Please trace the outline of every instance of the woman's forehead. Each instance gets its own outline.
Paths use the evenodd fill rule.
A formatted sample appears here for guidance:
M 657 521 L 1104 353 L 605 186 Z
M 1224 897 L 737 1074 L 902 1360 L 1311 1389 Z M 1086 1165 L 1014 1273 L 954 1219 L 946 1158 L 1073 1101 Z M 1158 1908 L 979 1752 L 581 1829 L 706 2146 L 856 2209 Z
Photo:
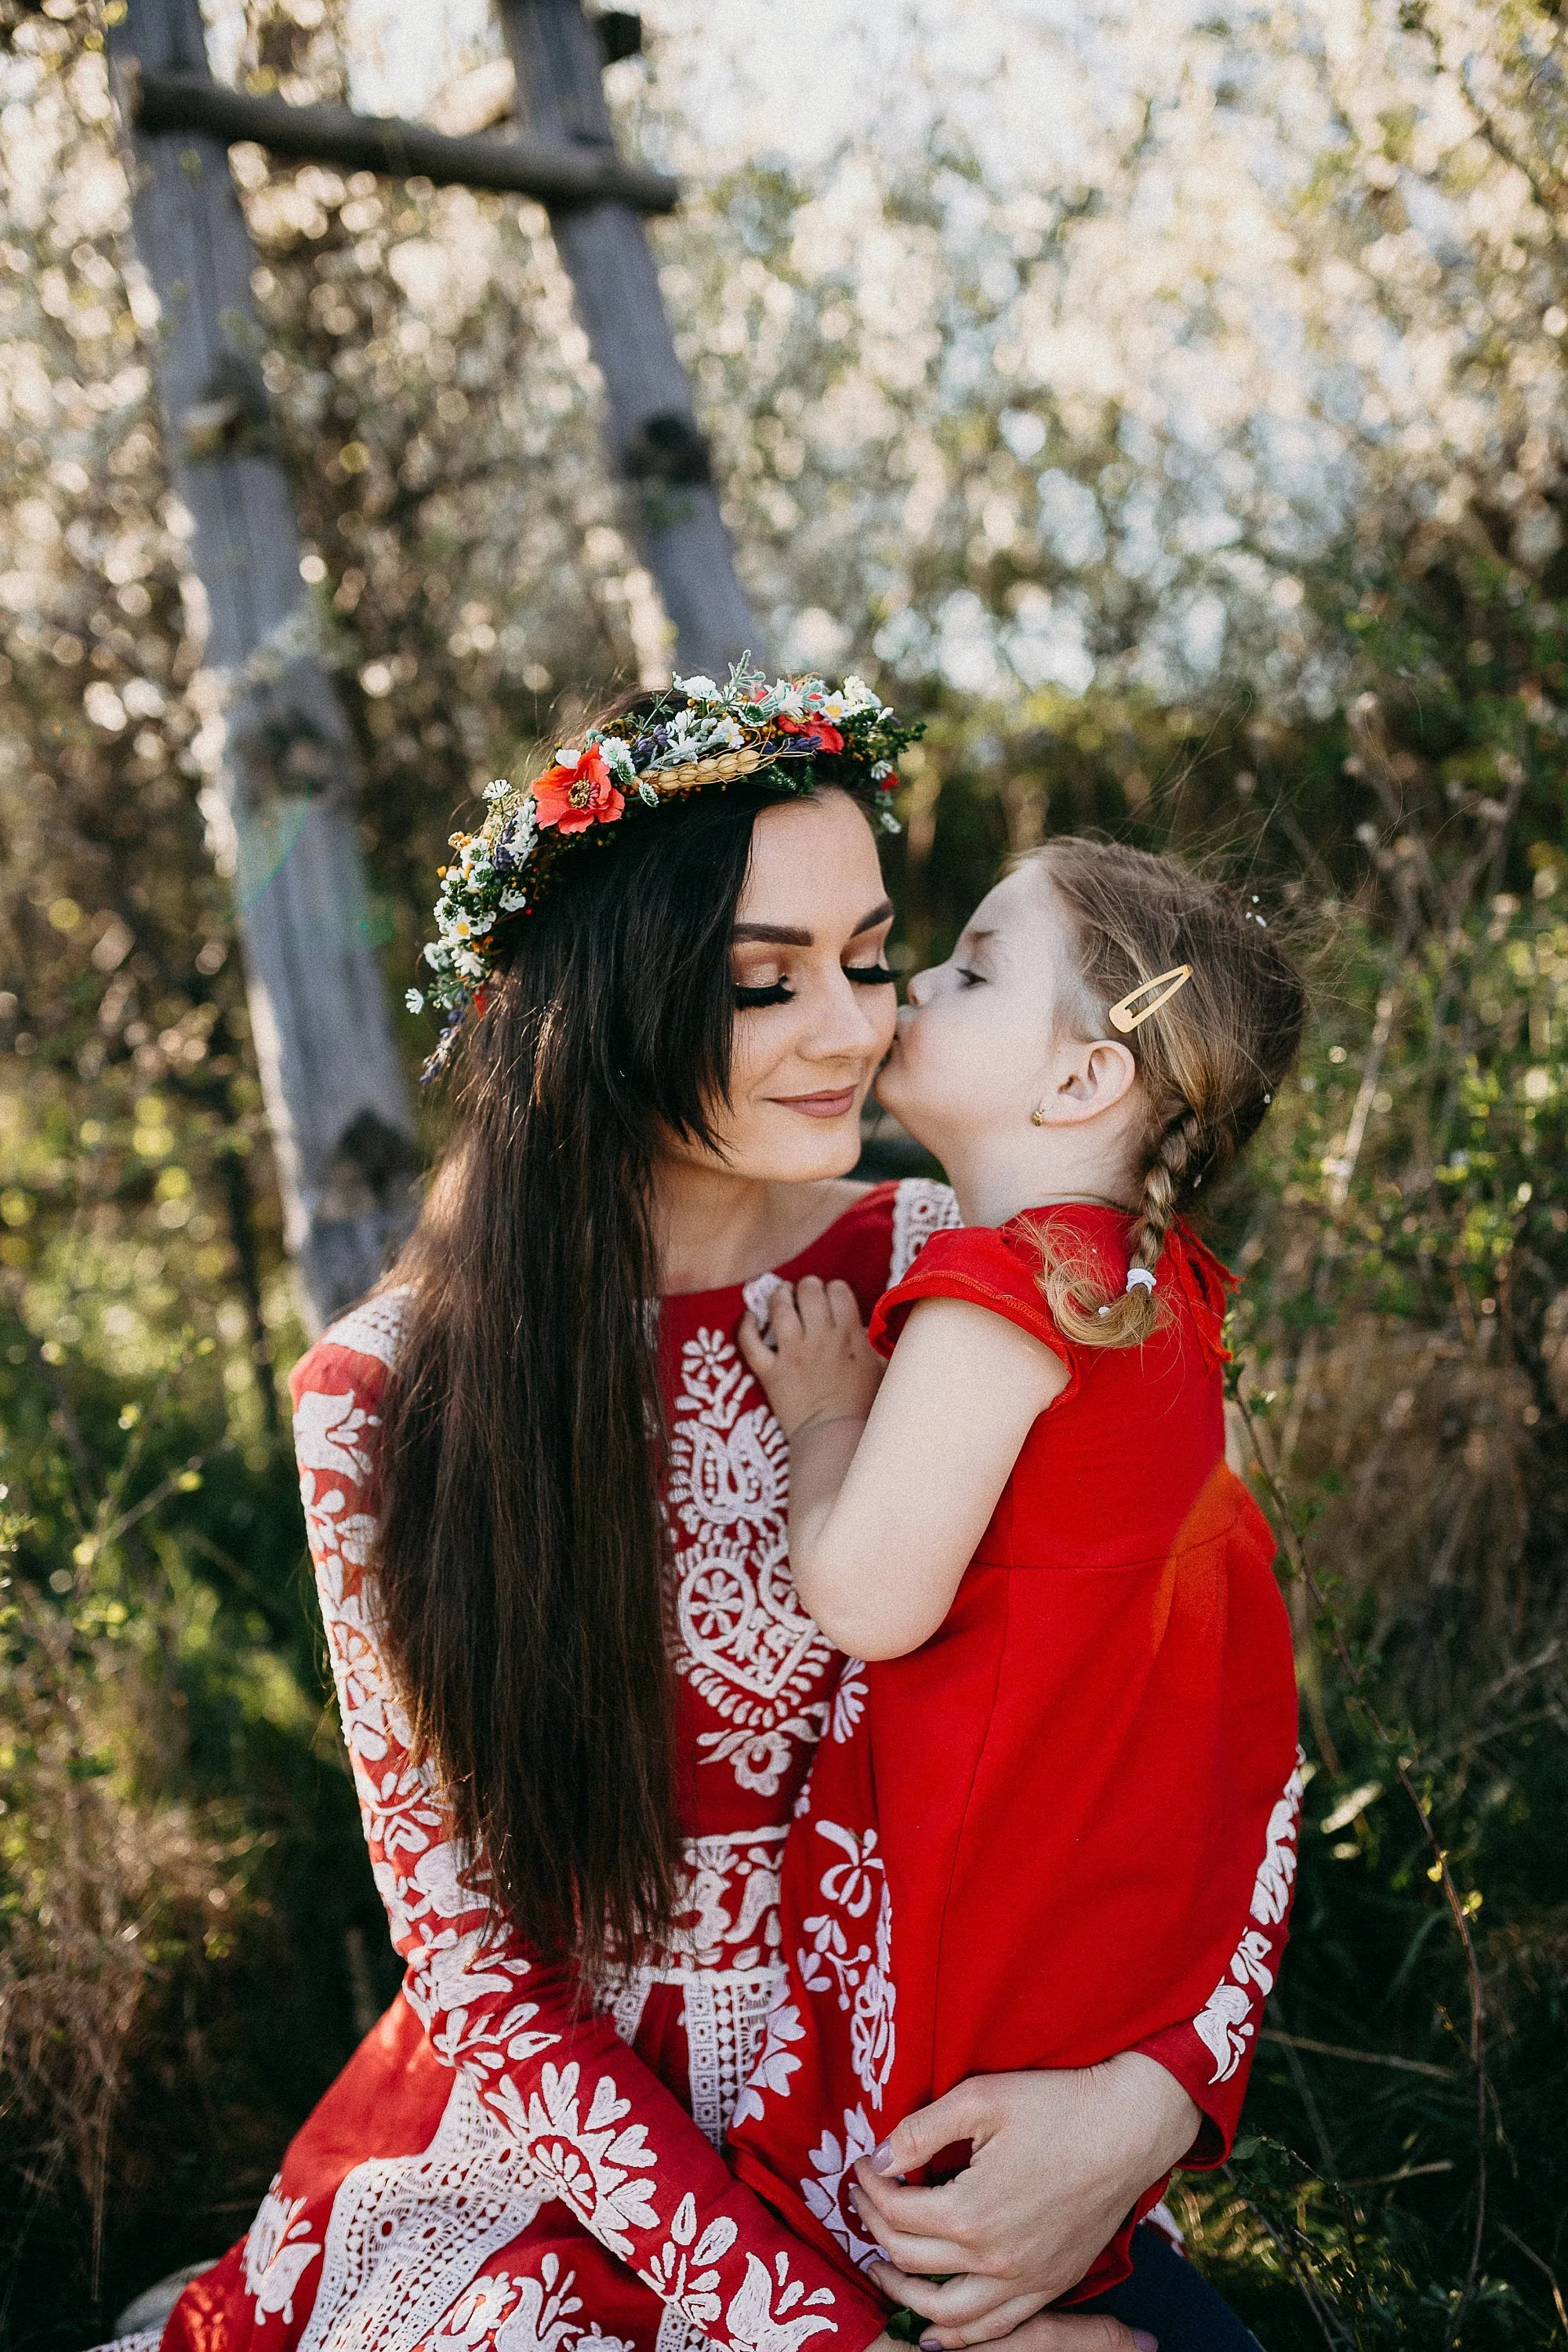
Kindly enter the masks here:
M 754 824 L 749 869 L 736 909 L 737 923 L 762 922 L 813 932 L 852 929 L 885 898 L 874 835 L 862 810 L 843 793 L 828 792 L 815 799 L 786 802 L 762 812 Z

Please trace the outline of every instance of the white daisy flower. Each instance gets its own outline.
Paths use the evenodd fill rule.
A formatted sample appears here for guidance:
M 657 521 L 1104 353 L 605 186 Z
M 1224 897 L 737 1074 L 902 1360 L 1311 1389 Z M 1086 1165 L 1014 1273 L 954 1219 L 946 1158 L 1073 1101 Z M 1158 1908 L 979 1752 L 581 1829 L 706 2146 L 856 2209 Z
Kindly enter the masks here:
M 412 1014 L 421 1014 L 425 1009 L 426 1000 L 422 992 L 417 987 L 409 987 L 405 992 L 405 1001 L 407 1011 Z

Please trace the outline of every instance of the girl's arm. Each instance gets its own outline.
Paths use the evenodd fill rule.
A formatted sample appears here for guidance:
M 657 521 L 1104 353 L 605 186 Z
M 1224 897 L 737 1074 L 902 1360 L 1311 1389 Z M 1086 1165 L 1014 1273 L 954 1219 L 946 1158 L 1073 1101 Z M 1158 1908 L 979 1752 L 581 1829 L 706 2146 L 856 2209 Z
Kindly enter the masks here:
M 330 1334 L 295 1371 L 295 1433 L 307 1527 L 346 1741 L 376 1882 L 405 1971 L 405 1993 L 440 2062 L 462 2075 L 547 2195 L 562 2200 L 588 2231 L 713 2345 L 739 2352 L 859 2352 L 880 2336 L 884 2307 L 792 2235 L 732 2175 L 686 2110 L 593 2005 L 571 1964 L 545 1958 L 490 1906 L 485 1859 L 457 1843 L 431 1767 L 414 1754 L 408 1722 L 379 1644 L 367 1566 L 375 1533 L 369 1502 L 384 1372 L 381 1363 L 332 1343 Z
M 830 1640 L 848 1654 L 870 1660 L 902 1655 L 928 1640 L 942 1623 L 1035 1420 L 1068 1384 L 1068 1367 L 1042 1341 L 979 1305 L 948 1297 L 925 1299 L 913 1307 L 884 1375 L 863 1331 L 854 1294 L 847 1284 L 807 1278 L 772 1296 L 768 1341 L 749 1314 L 740 1328 L 740 1347 L 791 1444 L 790 1562 L 803 1603 Z

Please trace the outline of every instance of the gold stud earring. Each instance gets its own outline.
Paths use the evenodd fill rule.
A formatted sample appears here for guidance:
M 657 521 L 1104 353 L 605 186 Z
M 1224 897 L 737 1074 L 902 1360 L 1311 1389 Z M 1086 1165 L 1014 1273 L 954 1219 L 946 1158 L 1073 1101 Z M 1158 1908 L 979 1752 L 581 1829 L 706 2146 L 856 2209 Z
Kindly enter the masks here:
M 1037 1128 L 1045 1128 L 1048 1122 L 1044 1105 L 1037 1105 L 1030 1112 L 1030 1123 Z

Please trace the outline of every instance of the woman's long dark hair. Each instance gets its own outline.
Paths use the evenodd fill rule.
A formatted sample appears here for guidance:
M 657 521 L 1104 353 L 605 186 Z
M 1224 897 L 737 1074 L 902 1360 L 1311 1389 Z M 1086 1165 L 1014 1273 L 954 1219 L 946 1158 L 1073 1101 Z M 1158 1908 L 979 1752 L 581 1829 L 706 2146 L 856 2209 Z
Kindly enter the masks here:
M 662 1429 L 650 1302 L 659 1288 L 651 1191 L 661 1135 L 710 1143 L 710 1111 L 727 1097 L 733 1003 L 729 943 L 757 814 L 778 796 L 743 784 L 647 814 L 630 808 L 614 834 L 563 860 L 537 911 L 521 920 L 511 964 L 463 1055 L 459 1129 L 394 1279 L 412 1285 L 409 1318 L 385 1396 L 376 1574 L 378 1623 L 422 1753 L 435 1763 L 460 1838 L 488 1856 L 492 1899 L 541 1947 L 578 1952 L 589 1970 L 668 1928 L 680 1851 L 658 1486 Z

